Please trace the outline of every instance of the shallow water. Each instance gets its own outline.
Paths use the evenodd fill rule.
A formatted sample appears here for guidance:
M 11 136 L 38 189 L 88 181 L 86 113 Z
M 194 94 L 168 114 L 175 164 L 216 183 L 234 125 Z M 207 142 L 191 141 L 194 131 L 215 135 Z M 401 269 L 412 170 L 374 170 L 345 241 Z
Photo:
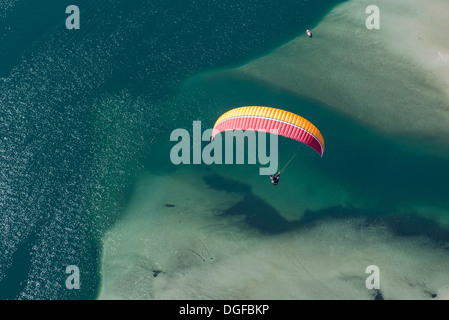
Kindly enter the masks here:
M 305 116 L 320 128 L 326 142 L 326 149 L 322 159 L 311 149 L 304 147 L 283 174 L 279 185 L 273 188 L 267 176 L 258 175 L 259 165 L 175 165 L 166 160 L 176 141 L 169 141 L 169 129 L 165 139 L 155 142 L 154 147 L 158 152 L 149 156 L 130 191 L 125 215 L 103 238 L 102 274 L 103 278 L 100 299 L 322 299 L 433 299 L 447 296 L 444 287 L 449 280 L 444 270 L 449 263 L 448 209 L 445 195 L 447 154 L 419 153 L 419 145 L 379 133 L 316 103 L 250 80 L 236 78 L 218 71 L 195 76 L 188 80 L 164 106 L 170 110 L 189 104 L 189 110 L 173 120 L 172 128 L 184 128 L 192 134 L 193 121 L 202 120 L 202 130 L 208 129 L 222 112 L 239 105 L 262 104 L 284 108 Z M 365 290 L 366 268 L 370 264 L 378 265 L 385 277 L 380 291 Z M 282 167 L 298 144 L 287 139 L 280 143 L 279 158 Z M 150 276 L 155 269 L 158 276 Z

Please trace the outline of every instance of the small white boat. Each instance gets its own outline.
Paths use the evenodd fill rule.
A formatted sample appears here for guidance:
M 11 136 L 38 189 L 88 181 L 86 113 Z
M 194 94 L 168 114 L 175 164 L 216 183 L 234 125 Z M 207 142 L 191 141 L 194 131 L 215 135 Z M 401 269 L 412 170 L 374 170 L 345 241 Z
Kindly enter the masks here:
M 311 39 L 312 35 L 311 31 L 307 29 L 306 32 L 306 33 L 308 36 L 309 37 L 310 37 Z

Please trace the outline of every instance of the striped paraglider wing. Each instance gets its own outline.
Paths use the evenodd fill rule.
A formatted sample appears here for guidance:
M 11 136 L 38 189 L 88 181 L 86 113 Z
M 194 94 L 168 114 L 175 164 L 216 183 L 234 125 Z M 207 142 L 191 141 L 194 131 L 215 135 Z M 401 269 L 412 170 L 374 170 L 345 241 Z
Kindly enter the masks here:
M 212 136 L 212 140 L 216 134 L 229 130 L 243 130 L 264 131 L 272 133 L 274 132 L 281 136 L 293 139 L 308 145 L 316 151 L 322 156 L 325 149 L 324 140 L 320 132 L 311 122 L 300 116 L 290 112 L 276 108 L 257 106 L 250 106 L 246 107 L 241 107 L 230 110 L 219 117 L 214 126 Z

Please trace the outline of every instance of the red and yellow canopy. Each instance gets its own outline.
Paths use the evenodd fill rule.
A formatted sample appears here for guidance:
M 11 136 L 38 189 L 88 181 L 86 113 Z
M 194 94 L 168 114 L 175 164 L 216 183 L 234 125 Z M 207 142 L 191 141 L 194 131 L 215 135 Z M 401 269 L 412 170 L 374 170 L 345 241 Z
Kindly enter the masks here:
M 311 147 L 322 156 L 325 149 L 324 140 L 319 130 L 310 122 L 304 118 L 290 112 L 275 108 L 258 106 L 248 106 L 233 109 L 220 116 L 216 122 L 213 129 L 212 140 L 217 133 L 229 130 L 245 130 L 264 131 L 269 132 L 274 130 L 279 135 L 299 141 Z

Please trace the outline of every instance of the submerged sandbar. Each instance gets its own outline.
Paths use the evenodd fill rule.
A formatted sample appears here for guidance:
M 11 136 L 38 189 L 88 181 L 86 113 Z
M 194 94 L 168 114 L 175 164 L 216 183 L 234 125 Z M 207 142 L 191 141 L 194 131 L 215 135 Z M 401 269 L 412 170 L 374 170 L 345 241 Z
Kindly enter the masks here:
M 400 138 L 413 139 L 434 150 L 440 148 L 449 149 L 449 40 L 446 30 L 449 30 L 449 20 L 444 13 L 449 12 L 449 2 L 438 0 L 429 2 L 404 0 L 394 1 L 378 1 L 380 12 L 380 30 L 368 30 L 365 25 L 365 21 L 368 16 L 364 11 L 372 2 L 364 0 L 346 2 L 333 9 L 313 30 L 314 38 L 309 38 L 303 34 L 268 55 L 228 72 L 239 77 L 249 77 L 266 83 L 276 88 L 318 101 L 381 132 Z

